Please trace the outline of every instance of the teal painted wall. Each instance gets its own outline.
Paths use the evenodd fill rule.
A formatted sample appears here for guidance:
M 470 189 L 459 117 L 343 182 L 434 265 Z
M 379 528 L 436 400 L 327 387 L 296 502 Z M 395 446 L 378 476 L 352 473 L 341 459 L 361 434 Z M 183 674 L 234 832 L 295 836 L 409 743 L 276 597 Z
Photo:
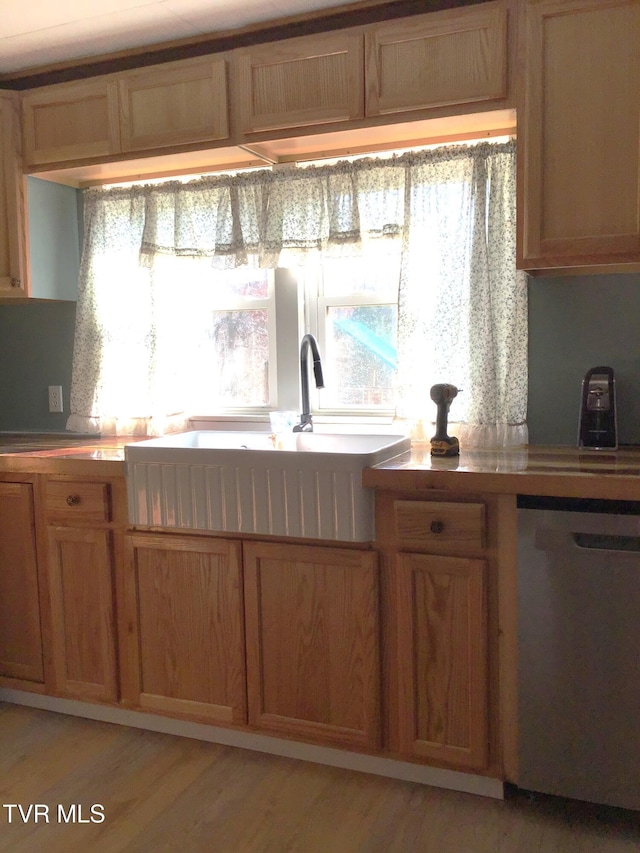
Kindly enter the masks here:
M 69 398 L 76 302 L 40 302 L 35 300 L 27 304 L 0 305 L 0 427 L 0 431 L 29 431 L 64 432 L 69 411 Z M 48 413 L 48 385 L 63 385 L 63 413 Z
M 606 365 L 615 370 L 619 437 L 619 443 L 640 445 L 640 275 L 617 275 L 609 275 L 529 279 L 529 396 L 528 417 L 530 444 L 576 444 L 582 380 L 592 366 Z
M 71 188 L 29 176 L 27 184 L 29 211 L 29 237 L 32 292 L 41 299 L 67 300 L 51 302 L 35 300 L 24 304 L 0 304 L 0 431 L 64 431 L 69 410 L 69 398 L 81 236 L 81 193 Z M 62 385 L 64 413 L 48 413 L 48 385 Z
M 77 281 L 80 258 L 79 199 L 82 193 L 72 188 L 37 178 L 27 177 L 27 192 L 29 219 L 30 267 L 32 294 L 39 298 L 77 300 Z

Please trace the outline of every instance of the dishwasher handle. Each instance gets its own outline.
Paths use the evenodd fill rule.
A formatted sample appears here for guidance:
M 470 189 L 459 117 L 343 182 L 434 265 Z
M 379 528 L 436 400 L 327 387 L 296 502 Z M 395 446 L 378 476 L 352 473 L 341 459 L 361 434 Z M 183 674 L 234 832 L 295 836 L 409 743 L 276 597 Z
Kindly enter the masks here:
M 583 550 L 639 553 L 640 549 L 640 536 L 602 533 L 577 532 L 567 529 L 565 530 L 543 525 L 535 527 L 534 538 L 534 546 L 536 550 L 548 552 L 558 552 L 578 549 Z
M 640 552 L 640 536 L 634 536 L 611 534 L 589 533 L 571 533 L 572 537 L 578 548 L 605 551 L 615 551 Z

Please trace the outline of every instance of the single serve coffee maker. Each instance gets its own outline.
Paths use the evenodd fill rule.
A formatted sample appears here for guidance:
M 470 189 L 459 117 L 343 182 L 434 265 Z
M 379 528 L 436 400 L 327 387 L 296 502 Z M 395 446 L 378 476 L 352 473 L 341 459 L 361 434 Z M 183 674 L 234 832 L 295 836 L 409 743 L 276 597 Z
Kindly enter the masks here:
M 582 389 L 578 436 L 578 447 L 598 449 L 616 449 L 618 445 L 615 381 L 613 368 L 604 366 L 593 367 L 588 371 L 582 383 Z

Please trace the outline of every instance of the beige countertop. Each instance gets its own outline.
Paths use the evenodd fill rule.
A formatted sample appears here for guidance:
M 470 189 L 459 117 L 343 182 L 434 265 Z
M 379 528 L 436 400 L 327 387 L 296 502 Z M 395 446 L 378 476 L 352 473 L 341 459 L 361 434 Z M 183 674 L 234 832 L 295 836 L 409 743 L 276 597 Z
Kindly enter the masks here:
M 380 489 L 410 491 L 434 490 L 479 493 L 549 495 L 611 499 L 640 500 L 640 448 L 624 448 L 617 451 L 588 451 L 568 446 L 531 446 L 492 450 L 463 449 L 459 457 L 447 458 L 431 457 L 429 444 L 413 445 L 411 451 L 363 472 L 363 485 Z M 125 474 L 124 449 L 126 445 L 142 439 L 134 436 L 94 437 L 39 433 L 0 434 L 0 472 L 22 472 L 94 476 L 116 476 Z
M 408 490 L 438 490 L 462 492 L 543 495 L 628 500 L 640 500 L 640 448 L 624 448 L 614 452 L 587 450 L 566 446 L 529 446 L 497 450 L 463 449 L 459 457 L 447 458 L 431 457 L 429 444 L 413 446 L 411 451 L 363 472 L 363 485 L 381 489 Z
M 0 472 L 62 473 L 66 473 L 79 476 L 100 475 L 116 476 L 125 472 L 124 455 L 124 445 L 143 439 L 132 436 L 92 437 L 42 433 L 0 433 Z

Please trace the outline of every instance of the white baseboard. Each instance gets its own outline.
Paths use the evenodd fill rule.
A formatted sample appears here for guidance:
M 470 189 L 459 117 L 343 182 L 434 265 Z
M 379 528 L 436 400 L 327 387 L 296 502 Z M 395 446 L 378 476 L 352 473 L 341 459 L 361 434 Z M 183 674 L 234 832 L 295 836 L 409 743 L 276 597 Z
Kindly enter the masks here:
M 47 696 L 0 687 L 0 701 L 106 722 L 123 725 L 291 758 L 462 792 L 498 799 L 504 799 L 504 785 L 501 780 L 381 757 L 362 754 L 286 740 L 259 734 L 183 721 L 161 716 L 118 708 Z

